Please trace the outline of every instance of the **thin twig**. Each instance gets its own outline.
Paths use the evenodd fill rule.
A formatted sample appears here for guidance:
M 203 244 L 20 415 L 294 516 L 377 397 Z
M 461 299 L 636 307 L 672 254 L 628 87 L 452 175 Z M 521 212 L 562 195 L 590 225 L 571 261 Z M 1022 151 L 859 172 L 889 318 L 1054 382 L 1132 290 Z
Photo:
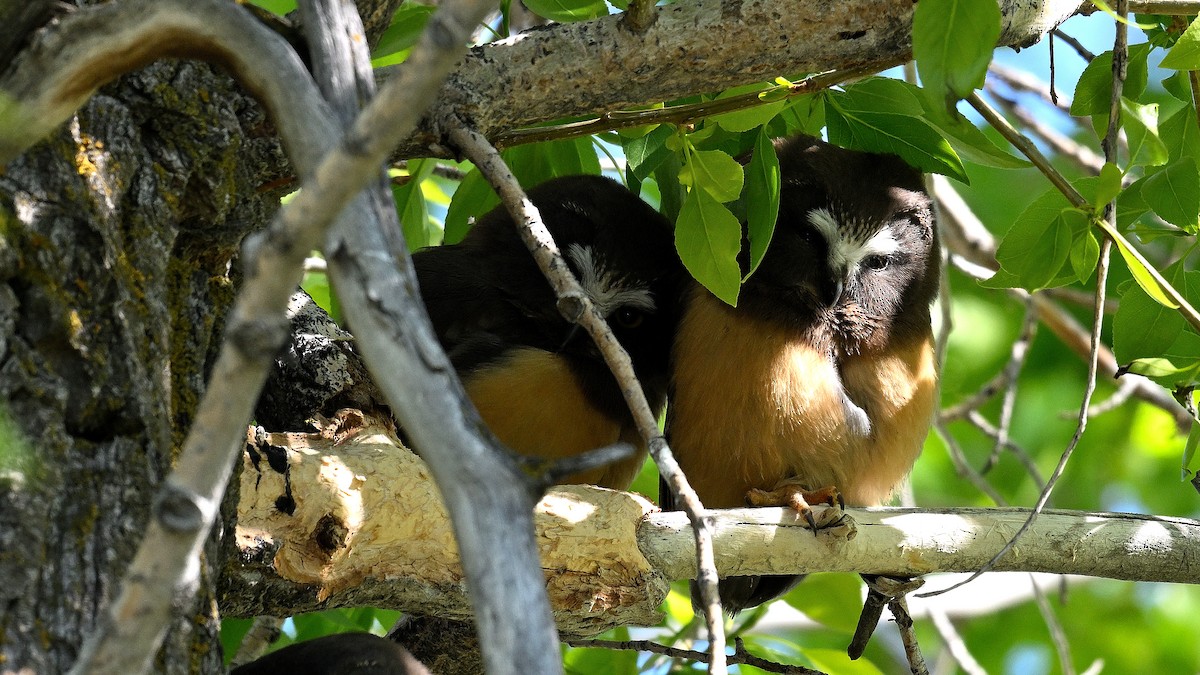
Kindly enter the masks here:
M 1089 416 L 1094 418 L 1107 413 L 1125 404 L 1135 392 L 1137 388 L 1137 382 L 1132 380 L 1122 379 L 1116 391 L 1107 399 L 1093 405 L 1089 412 Z
M 1044 592 L 1030 574 L 1033 593 L 1044 622 L 1047 626 L 1059 660 L 1063 675 L 1075 675 L 1075 671 L 1071 657 L 1069 641 L 1061 623 L 1057 618 Z
M 988 67 L 988 73 L 1005 84 L 1009 88 L 1015 91 L 1034 94 L 1047 104 L 1068 115 L 1071 103 L 1070 99 L 1064 99 L 1061 95 L 1056 102 L 1048 84 L 1029 72 L 1009 68 L 993 61 Z
M 928 611 L 929 617 L 945 643 L 950 656 L 967 675 L 986 675 L 986 672 L 970 652 L 965 643 L 944 610 L 937 607 L 931 607 Z
M 1029 454 L 1019 445 L 1010 440 L 1005 443 L 1005 449 L 1017 457 L 1020 462 L 1037 485 L 1039 490 L 1044 487 L 1045 482 L 1038 467 Z M 995 439 L 998 434 L 997 429 L 979 411 L 971 411 L 966 415 L 966 420 L 990 438 Z
M 1006 506 L 1007 502 L 1001 494 L 977 471 L 970 465 L 957 441 L 940 420 L 935 419 L 933 426 L 934 430 L 946 445 L 951 459 L 959 476 L 967 479 L 981 492 L 985 494 L 998 506 Z
M 1018 377 L 1025 362 L 1031 344 L 1036 332 L 1037 320 L 1031 297 L 1027 302 L 1020 334 L 1011 347 L 1010 358 L 1003 371 L 1006 384 L 1003 390 L 1000 415 L 996 427 L 993 449 L 981 472 L 985 474 L 997 463 L 1000 453 L 1007 447 L 1015 403 Z
M 1068 45 L 1085 61 L 1090 63 L 1096 56 L 1076 39 L 1059 28 L 1052 30 L 1055 38 L 1061 40 Z
M 698 574 L 711 646 L 710 673 L 725 673 L 725 652 L 724 619 L 716 586 L 717 575 L 715 567 L 710 519 L 692 488 L 688 484 L 658 428 L 657 421 L 636 378 L 629 356 L 612 333 L 605 319 L 594 306 L 566 264 L 534 205 L 529 200 L 495 148 L 482 136 L 451 117 L 442 122 L 450 140 L 471 159 L 493 187 L 517 224 L 520 235 L 559 298 L 565 315 L 571 317 L 590 334 L 618 382 L 640 433 L 655 460 L 660 472 L 678 496 L 695 529 Z
M 758 91 L 696 103 L 643 110 L 619 110 L 607 112 L 597 117 L 563 124 L 509 130 L 498 133 L 494 140 L 495 146 L 501 148 L 528 143 L 567 139 L 593 135 L 607 131 L 668 123 L 677 125 L 689 123 L 709 116 L 751 108 L 764 104 Z M 879 72 L 878 63 L 814 74 L 779 90 L 779 99 L 796 97 L 817 92 L 833 86 L 857 80 Z
M 1039 119 L 1010 98 L 999 94 L 989 85 L 984 88 L 1000 105 L 1005 111 L 1011 115 L 1027 130 L 1044 142 L 1059 155 L 1071 161 L 1082 169 L 1097 174 L 1103 165 L 1103 158 L 1094 151 Z
M 596 648 L 618 650 L 630 650 L 651 653 L 678 659 L 684 659 L 704 663 L 709 663 L 709 653 L 673 647 L 646 640 L 616 641 L 602 640 L 567 640 L 566 644 L 579 648 Z M 727 656 L 728 663 L 732 665 L 749 665 L 767 672 L 788 675 L 826 675 L 820 671 L 800 666 L 778 663 L 761 658 L 747 651 L 741 638 L 735 638 L 735 649 L 733 654 Z

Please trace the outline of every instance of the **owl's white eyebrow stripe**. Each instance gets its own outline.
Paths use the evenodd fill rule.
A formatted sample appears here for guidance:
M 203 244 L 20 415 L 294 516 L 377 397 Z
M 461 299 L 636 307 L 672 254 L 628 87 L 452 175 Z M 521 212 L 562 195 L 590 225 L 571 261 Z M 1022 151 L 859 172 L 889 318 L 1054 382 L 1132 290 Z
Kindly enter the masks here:
M 655 312 L 656 306 L 652 293 L 647 288 L 635 285 L 626 287 L 621 284 L 629 280 L 625 277 L 617 275 L 603 267 L 603 262 L 594 256 L 591 247 L 573 243 L 567 247 L 567 254 L 580 270 L 580 284 L 601 313 L 606 316 L 622 306 L 630 306 L 645 312 Z
M 827 209 L 822 208 L 812 210 L 807 214 L 809 223 L 813 225 L 824 238 L 827 243 L 829 251 L 829 263 L 835 269 L 854 270 L 864 258 L 873 255 L 890 255 L 899 250 L 900 245 L 890 228 L 885 227 L 873 233 L 865 242 L 856 240 L 855 236 L 844 237 L 837 218 Z M 860 226 L 851 228 L 851 233 L 859 233 L 864 230 L 863 223 L 853 223 Z

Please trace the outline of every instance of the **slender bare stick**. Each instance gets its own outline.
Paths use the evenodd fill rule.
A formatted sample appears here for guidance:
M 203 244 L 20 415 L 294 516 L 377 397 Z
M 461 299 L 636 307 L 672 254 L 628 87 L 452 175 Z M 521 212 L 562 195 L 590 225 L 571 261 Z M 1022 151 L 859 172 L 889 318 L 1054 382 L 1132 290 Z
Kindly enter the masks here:
M 708 653 L 694 650 L 682 649 L 645 640 L 617 641 L 603 640 L 570 640 L 565 643 L 576 648 L 595 648 L 619 650 L 631 650 L 661 655 L 677 659 L 685 659 L 708 664 L 710 657 Z M 735 652 L 727 657 L 729 665 L 749 665 L 765 672 L 787 675 L 824 675 L 824 672 L 800 666 L 777 663 L 757 656 L 747 651 L 741 639 L 735 638 Z
M 930 607 L 929 615 L 935 627 L 943 639 L 952 658 L 967 675 L 986 675 L 986 671 L 970 653 L 965 643 L 944 611 L 939 608 Z
M 484 137 L 448 116 L 443 122 L 450 140 L 471 159 L 493 187 L 517 224 L 519 233 L 559 298 L 561 312 L 588 330 L 620 385 L 639 431 L 663 476 L 677 493 L 695 529 L 698 570 L 712 655 L 708 663 L 710 673 L 725 673 L 725 652 L 724 621 L 716 586 L 717 575 L 714 560 L 710 519 L 683 474 L 658 428 L 657 421 L 638 382 L 628 355 L 612 333 L 605 319 L 594 306 L 566 264 L 538 212 L 496 150 Z

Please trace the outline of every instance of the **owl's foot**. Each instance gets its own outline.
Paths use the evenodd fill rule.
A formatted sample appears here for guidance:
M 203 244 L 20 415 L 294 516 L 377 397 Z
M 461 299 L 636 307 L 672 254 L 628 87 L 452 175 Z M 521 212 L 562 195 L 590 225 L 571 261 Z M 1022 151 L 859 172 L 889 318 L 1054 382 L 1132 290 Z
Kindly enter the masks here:
M 841 494 L 835 486 L 827 486 L 814 490 L 809 489 L 795 479 L 787 479 L 780 482 L 770 491 L 753 488 L 747 492 L 746 498 L 751 506 L 789 506 L 806 520 L 814 533 L 819 530 L 841 525 L 844 518 L 844 501 Z M 824 504 L 832 508 L 814 510 L 811 505 Z

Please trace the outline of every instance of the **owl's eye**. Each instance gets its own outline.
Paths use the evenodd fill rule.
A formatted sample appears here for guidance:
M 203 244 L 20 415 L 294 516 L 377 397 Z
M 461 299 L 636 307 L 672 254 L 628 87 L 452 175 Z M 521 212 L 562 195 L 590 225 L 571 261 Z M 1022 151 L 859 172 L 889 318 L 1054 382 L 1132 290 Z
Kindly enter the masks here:
M 635 328 L 641 325 L 644 319 L 644 313 L 632 307 L 623 307 L 616 310 L 613 317 L 617 324 L 625 328 Z
M 862 262 L 862 268 L 873 271 L 880 271 L 886 269 L 890 263 L 890 259 L 888 256 L 880 254 L 873 254 L 864 258 Z

